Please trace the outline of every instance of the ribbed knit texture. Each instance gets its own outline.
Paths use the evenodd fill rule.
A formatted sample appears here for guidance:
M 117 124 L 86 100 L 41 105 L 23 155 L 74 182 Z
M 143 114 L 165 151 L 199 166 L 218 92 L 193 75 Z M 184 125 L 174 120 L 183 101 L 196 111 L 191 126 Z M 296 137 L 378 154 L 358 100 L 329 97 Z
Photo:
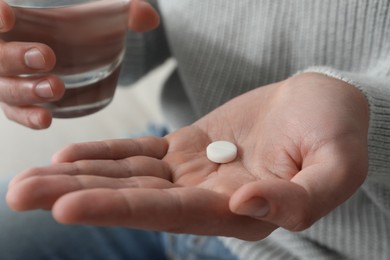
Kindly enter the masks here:
M 125 54 L 121 69 L 121 72 L 119 80 L 119 84 L 123 86 L 127 86 L 135 82 L 147 73 L 158 66 L 170 56 L 170 51 L 168 47 L 163 26 L 160 27 L 150 32 L 140 33 L 129 32 L 127 36 Z M 150 3 L 158 10 L 158 6 L 155 0 L 149 0 Z
M 231 98 L 257 87 L 285 79 L 296 73 L 307 69 L 352 82 L 366 95 L 370 105 L 369 154 L 370 163 L 369 176 L 361 189 L 348 201 L 303 232 L 293 233 L 280 229 L 262 241 L 248 242 L 232 238 L 221 238 L 228 247 L 241 259 L 370 259 L 374 260 L 390 259 L 390 0 L 181 0 L 160 0 L 159 2 L 171 51 L 177 61 L 178 68 L 183 85 L 197 116 L 202 116 Z
M 328 66 L 338 70 L 358 72 L 376 72 L 389 76 L 387 68 L 389 51 L 389 1 L 379 0 L 254 0 L 229 1 L 224 0 L 198 1 L 162 0 L 160 3 L 172 51 L 179 64 L 179 69 L 186 88 L 199 116 L 206 114 L 212 109 L 239 94 L 259 86 L 284 79 L 298 71 L 314 65 Z

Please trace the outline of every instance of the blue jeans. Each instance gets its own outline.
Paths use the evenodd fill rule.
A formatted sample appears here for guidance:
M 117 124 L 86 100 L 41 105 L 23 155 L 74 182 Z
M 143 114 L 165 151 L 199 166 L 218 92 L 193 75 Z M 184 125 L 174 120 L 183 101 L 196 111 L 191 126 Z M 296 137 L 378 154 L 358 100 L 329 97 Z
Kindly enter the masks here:
M 180 235 L 131 229 L 118 227 L 100 227 L 80 225 L 63 225 L 56 223 L 49 212 L 38 210 L 20 213 L 10 211 L 4 201 L 7 182 L 2 182 L 0 186 L 2 199 L 0 205 L 0 259 L 6 260 L 113 260 L 132 259 L 136 260 L 183 259 L 187 260 L 196 259 L 224 259 L 229 260 L 235 258 L 223 244 L 215 237 L 187 235 Z

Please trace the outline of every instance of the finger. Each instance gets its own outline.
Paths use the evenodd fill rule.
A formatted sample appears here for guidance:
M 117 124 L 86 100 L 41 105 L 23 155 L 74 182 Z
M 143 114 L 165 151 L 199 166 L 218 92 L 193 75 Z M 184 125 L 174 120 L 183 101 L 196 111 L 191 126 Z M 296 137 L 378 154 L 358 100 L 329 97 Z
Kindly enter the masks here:
M 263 180 L 243 186 L 231 196 L 230 207 L 234 213 L 250 216 L 273 223 L 284 228 L 295 231 L 303 230 L 309 227 L 316 221 L 331 211 L 349 198 L 360 186 L 364 182 L 368 169 L 367 145 L 363 128 L 362 135 L 355 135 L 350 133 L 336 137 L 330 141 L 314 148 L 305 155 L 302 165 L 302 169 L 290 180 Z
M 309 227 L 315 222 L 335 208 L 343 202 L 353 194 L 362 182 L 362 178 L 353 172 L 349 174 L 339 167 L 332 167 L 326 164 L 318 164 L 306 168 L 290 181 L 281 179 L 271 180 L 263 180 L 251 183 L 243 186 L 234 193 L 230 202 L 231 211 L 237 214 L 249 216 L 260 220 L 267 221 L 292 231 L 300 231 Z
M 56 62 L 56 58 L 54 53 L 52 49 L 45 45 L 40 43 L 7 42 L 0 41 L 0 75 L 12 75 L 27 74 L 39 72 L 45 72 L 49 71 L 54 68 Z
M 163 161 L 154 158 L 142 156 L 137 156 L 115 161 L 113 160 L 89 160 L 77 161 L 73 163 L 64 163 L 52 165 L 48 167 L 38 167 L 30 169 L 20 174 L 12 179 L 9 185 L 10 187 L 17 183 L 21 182 L 22 180 L 36 176 L 69 175 L 67 176 L 88 175 L 115 178 L 127 178 L 137 176 L 151 176 L 163 179 L 170 180 L 171 178 L 171 172 L 169 166 Z
M 12 29 L 14 25 L 15 21 L 15 17 L 11 7 L 6 3 L 4 1 L 0 1 L 0 22 L 1 20 L 0 32 L 6 32 Z
M 213 235 L 234 236 L 250 240 L 263 238 L 275 229 L 274 225 L 255 220 L 251 218 L 231 214 L 228 207 L 226 196 L 203 189 L 191 188 L 175 188 L 166 190 L 156 189 L 124 189 L 120 190 L 98 189 L 76 192 L 65 195 L 55 202 L 52 210 L 54 216 L 59 223 L 72 224 L 78 223 L 109 226 L 117 225 L 130 227 L 179 233 L 189 233 L 205 235 Z
M 149 137 L 142 137 L 134 139 L 122 139 L 110 140 L 95 142 L 80 143 L 69 145 L 52 156 L 52 161 L 56 163 L 61 162 L 71 162 L 79 160 L 111 159 L 115 160 L 122 159 L 133 156 L 146 156 L 160 159 L 165 156 L 168 148 L 168 143 L 164 138 L 148 136 Z
M 249 216 L 255 219 L 267 221 L 290 230 L 302 230 L 306 225 L 310 225 L 312 221 L 311 202 L 308 193 L 300 186 L 287 180 L 279 179 L 270 179 L 253 182 L 243 186 L 234 193 L 230 201 L 230 207 L 233 213 L 241 215 Z
M 154 29 L 158 26 L 160 22 L 160 18 L 157 12 L 150 4 L 145 1 L 141 0 L 133 0 L 130 5 L 129 24 L 129 28 L 134 31 L 139 32 L 144 32 L 149 31 Z
M 1 107 L 3 110 L 6 117 L 12 121 L 16 122 L 27 127 L 34 129 L 44 129 L 48 128 L 51 124 L 52 120 L 52 116 L 50 111 L 45 108 L 37 106 L 28 106 L 20 107 L 10 106 L 1 102 Z
M 123 178 L 119 179 L 96 176 L 75 176 L 61 175 L 59 176 L 44 176 L 28 178 L 11 187 L 8 192 L 6 200 L 9 206 L 13 209 L 18 211 L 22 211 L 34 209 L 50 209 L 56 200 L 65 194 L 77 191 L 98 188 L 120 189 L 123 188 L 171 188 L 176 186 L 168 181 L 153 177 L 145 177 Z
M 54 101 L 59 99 L 63 96 L 65 89 L 64 83 L 57 77 L 53 75 L 54 76 L 38 77 L 24 77 L 20 78 L 12 77 L 5 77 L 1 78 L 0 83 L 0 101 L 12 105 L 17 106 L 21 106 Z

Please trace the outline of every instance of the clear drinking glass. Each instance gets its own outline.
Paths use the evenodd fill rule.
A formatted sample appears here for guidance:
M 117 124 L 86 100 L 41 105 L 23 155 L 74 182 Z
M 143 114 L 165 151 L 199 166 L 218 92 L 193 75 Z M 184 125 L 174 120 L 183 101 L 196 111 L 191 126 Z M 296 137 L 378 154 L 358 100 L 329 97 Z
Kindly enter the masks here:
M 56 66 L 50 73 L 58 75 L 64 81 L 66 90 L 63 98 L 59 101 L 43 104 L 51 110 L 54 117 L 67 118 L 87 115 L 100 110 L 109 104 L 113 98 L 117 84 L 121 64 L 124 54 L 124 50 L 128 19 L 129 6 L 130 0 L 5 0 L 14 10 L 16 21 L 14 28 L 6 33 L 0 33 L 0 38 L 5 41 L 40 42 L 46 44 L 52 48 L 56 55 Z M 19 75 L 28 77 L 33 75 Z

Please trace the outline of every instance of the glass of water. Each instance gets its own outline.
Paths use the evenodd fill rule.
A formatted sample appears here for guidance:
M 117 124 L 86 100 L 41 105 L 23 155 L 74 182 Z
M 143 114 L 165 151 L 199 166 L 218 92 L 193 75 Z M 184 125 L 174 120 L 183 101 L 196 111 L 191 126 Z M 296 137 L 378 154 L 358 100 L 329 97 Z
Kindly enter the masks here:
M 5 41 L 38 42 L 43 43 L 51 47 L 56 55 L 56 65 L 50 73 L 56 74 L 64 81 L 66 90 L 62 99 L 51 103 L 43 104 L 51 110 L 54 117 L 61 118 L 69 118 L 87 115 L 98 111 L 107 106 L 113 98 L 117 84 L 122 60 L 124 55 L 124 50 L 128 20 L 129 4 L 131 0 L 5 0 L 13 9 L 16 19 L 15 27 L 7 33 L 0 33 L 0 39 Z M 33 75 L 19 75 L 28 77 Z

